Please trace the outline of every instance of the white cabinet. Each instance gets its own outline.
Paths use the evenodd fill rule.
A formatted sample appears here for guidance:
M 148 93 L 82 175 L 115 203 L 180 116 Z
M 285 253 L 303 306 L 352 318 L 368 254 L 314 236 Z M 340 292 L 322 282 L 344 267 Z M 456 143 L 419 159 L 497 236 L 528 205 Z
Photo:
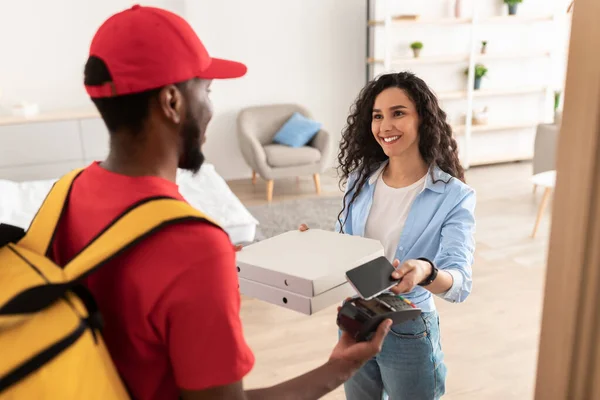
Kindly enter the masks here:
M 57 122 L 45 122 L 25 124 L 0 126 L 0 167 L 6 167 L 16 165 L 25 165 L 40 164 L 61 161 L 69 161 L 81 159 L 81 147 L 79 139 L 78 121 L 59 121 Z
M 99 118 L 80 120 L 80 138 L 82 145 L 83 159 L 88 162 L 105 159 L 109 151 L 109 135 L 106 127 L 102 119 Z
M 10 180 L 19 182 L 24 181 L 55 179 L 74 169 L 84 166 L 83 161 L 79 160 L 75 161 L 57 162 L 41 164 L 12 166 L 0 168 L 0 180 Z
M 95 112 L 91 111 L 84 112 L 57 112 L 40 114 L 32 118 L 0 117 L 0 179 L 5 179 L 18 181 L 57 178 L 72 169 L 84 166 L 95 160 L 103 159 L 108 153 L 108 134 L 103 122 Z

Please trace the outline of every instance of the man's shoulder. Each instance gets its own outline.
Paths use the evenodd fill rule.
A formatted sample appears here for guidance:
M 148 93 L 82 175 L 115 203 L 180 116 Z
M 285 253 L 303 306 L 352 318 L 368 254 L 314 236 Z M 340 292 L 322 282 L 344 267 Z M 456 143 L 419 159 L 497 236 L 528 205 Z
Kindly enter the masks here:
M 153 241 L 158 242 L 162 245 L 166 245 L 174 247 L 181 251 L 190 252 L 194 252 L 201 248 L 207 250 L 214 254 L 223 251 L 233 251 L 232 244 L 227 233 L 219 226 L 209 221 L 197 221 L 193 220 L 174 223 L 161 229 L 154 234 Z
M 133 287 L 142 290 L 150 303 L 154 303 L 175 284 L 181 285 L 182 280 L 192 280 L 199 287 L 207 283 L 214 283 L 213 275 L 223 268 L 214 268 L 221 266 L 230 265 L 233 272 L 235 264 L 235 252 L 227 234 L 216 226 L 205 222 L 191 221 L 185 221 L 162 227 L 146 237 L 125 253 L 119 261 L 117 266 L 102 274 L 100 279 L 109 280 L 119 279 L 131 291 Z
M 96 164 L 92 164 L 83 170 L 72 189 L 72 196 L 69 206 L 69 218 L 75 222 L 69 226 L 91 233 L 100 231 L 130 211 L 135 205 L 144 203 L 150 199 L 167 197 L 185 202 L 174 184 L 163 179 L 154 177 L 131 178 L 111 175 Z M 232 250 L 232 245 L 228 235 L 223 229 L 209 220 L 203 221 L 190 219 L 171 223 L 166 223 L 139 241 L 130 253 L 136 259 L 143 258 L 145 262 L 163 263 L 169 259 L 187 264 L 191 264 L 209 256 Z M 86 223 L 82 221 L 81 215 L 92 216 L 87 218 Z M 113 188 L 106 190 L 110 182 L 113 182 Z

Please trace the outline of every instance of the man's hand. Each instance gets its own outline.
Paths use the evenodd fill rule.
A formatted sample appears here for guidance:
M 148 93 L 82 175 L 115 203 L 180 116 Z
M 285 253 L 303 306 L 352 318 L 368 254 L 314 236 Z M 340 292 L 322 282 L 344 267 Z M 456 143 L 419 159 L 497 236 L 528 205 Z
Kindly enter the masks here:
M 396 259 L 393 264 L 396 269 L 392 274 L 392 279 L 402 279 L 399 283 L 390 289 L 393 293 L 398 294 L 406 293 L 412 291 L 418 284 L 424 280 L 431 274 L 432 270 L 431 264 L 425 261 L 419 260 L 407 260 L 401 267 L 397 268 L 399 263 Z
M 347 332 L 343 332 L 337 344 L 330 355 L 329 362 L 341 362 L 348 367 L 348 374 L 352 374 L 357 370 L 365 363 L 374 357 L 381 351 L 384 340 L 392 324 L 392 320 L 387 319 L 379 325 L 377 330 L 370 341 L 362 342 L 356 342 Z
M 301 224 L 299 227 L 299 230 L 302 232 L 306 231 L 310 228 L 305 224 Z

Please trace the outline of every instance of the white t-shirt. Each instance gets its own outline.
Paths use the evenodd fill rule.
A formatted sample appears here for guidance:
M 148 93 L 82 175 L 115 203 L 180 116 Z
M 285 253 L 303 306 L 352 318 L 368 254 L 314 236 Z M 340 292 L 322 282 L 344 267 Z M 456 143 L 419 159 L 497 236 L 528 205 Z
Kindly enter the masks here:
M 409 211 L 414 200 L 419 193 L 423 190 L 426 178 L 426 175 L 416 182 L 408 186 L 400 188 L 393 188 L 387 185 L 383 180 L 383 173 L 381 173 L 377 180 L 375 189 L 373 202 L 366 222 L 365 231 L 365 237 L 378 240 L 381 242 L 384 248 L 386 258 L 391 262 L 393 262 L 399 242 Z

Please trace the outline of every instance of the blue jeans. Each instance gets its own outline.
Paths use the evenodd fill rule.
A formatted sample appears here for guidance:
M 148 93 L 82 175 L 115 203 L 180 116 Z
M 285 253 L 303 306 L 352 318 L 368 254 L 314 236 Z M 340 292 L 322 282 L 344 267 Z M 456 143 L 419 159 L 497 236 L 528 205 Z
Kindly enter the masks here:
M 380 400 L 388 397 L 393 400 L 438 400 L 445 392 L 446 368 L 440 340 L 439 318 L 437 311 L 423 313 L 414 321 L 409 321 L 393 326 L 385 340 L 381 353 L 369 361 L 349 380 L 344 385 L 347 400 Z

